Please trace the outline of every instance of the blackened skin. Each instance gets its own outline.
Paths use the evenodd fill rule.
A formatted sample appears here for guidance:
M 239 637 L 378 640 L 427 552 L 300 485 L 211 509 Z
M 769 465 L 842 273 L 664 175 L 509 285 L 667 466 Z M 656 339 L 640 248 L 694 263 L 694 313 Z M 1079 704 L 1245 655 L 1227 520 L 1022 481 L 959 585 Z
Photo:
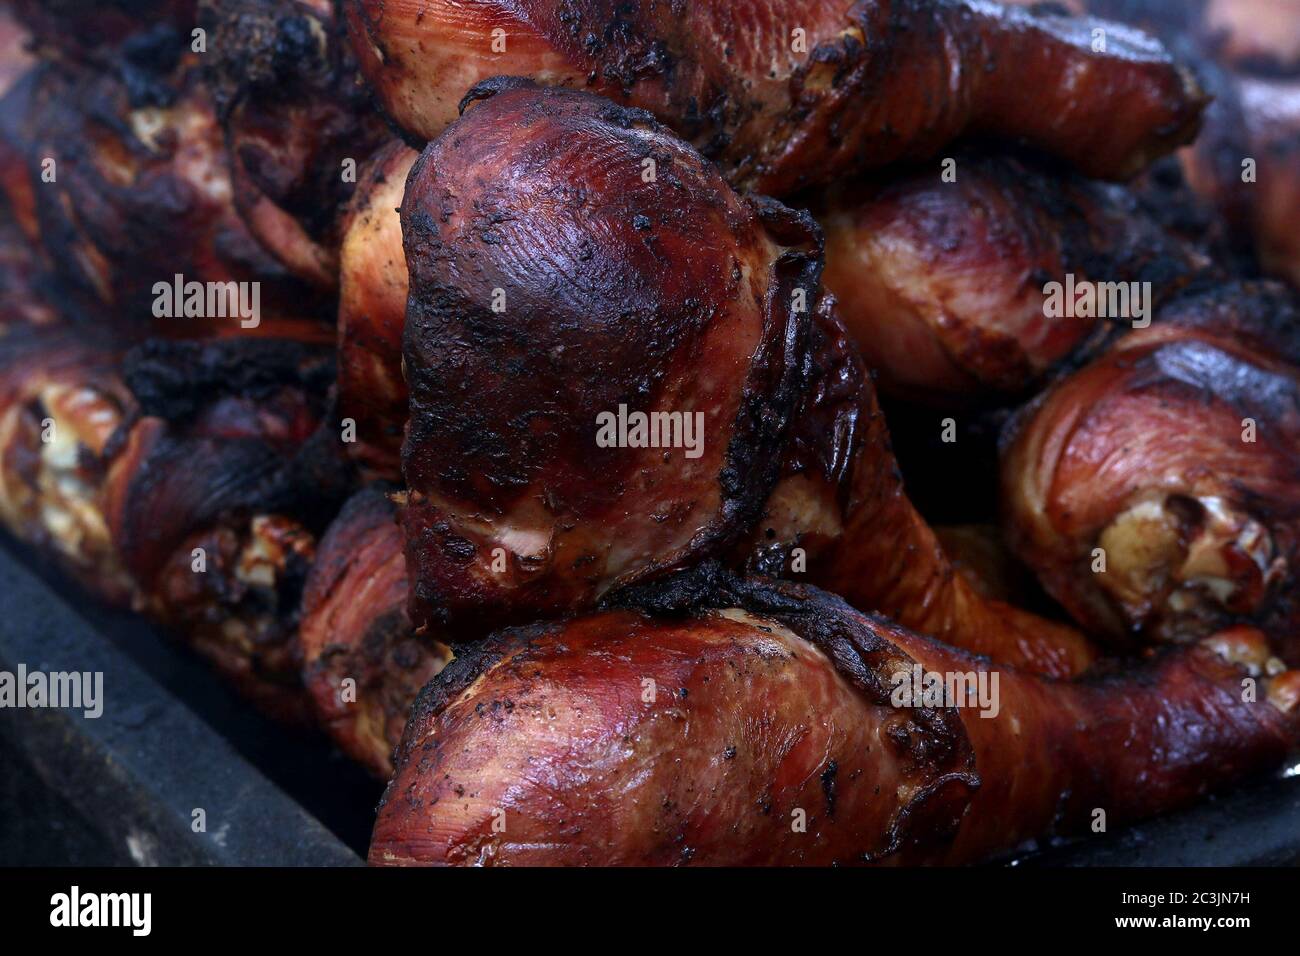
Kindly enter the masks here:
M 1148 641 L 1189 642 L 1236 623 L 1251 624 L 1268 634 L 1288 664 L 1300 663 L 1300 609 L 1296 602 L 1300 544 L 1300 318 L 1293 292 L 1278 283 L 1235 283 L 1173 301 L 1150 328 L 1130 332 L 1107 353 L 1030 403 L 1003 437 L 1002 505 L 1010 542 L 1050 592 L 1089 630 L 1128 647 Z
M 813 323 L 810 379 L 783 455 L 781 475 L 750 534 L 733 552 L 732 563 L 749 571 L 806 581 L 834 592 L 861 610 L 882 613 L 904 626 L 996 662 L 1053 677 L 1073 677 L 1087 670 L 1098 657 L 1094 645 L 1076 630 L 988 596 L 982 583 L 957 567 L 943 543 L 909 499 L 872 382 L 844 327 L 834 317 L 835 305 L 830 296 L 824 298 Z
M 555 85 L 585 87 L 653 113 L 716 161 L 735 184 L 777 197 L 867 168 L 929 157 L 962 134 L 981 133 L 1021 141 L 1061 156 L 1092 176 L 1123 178 L 1193 137 L 1204 98 L 1191 73 L 1175 64 L 1157 42 L 1126 26 L 989 3 L 954 0 L 785 0 L 779 3 L 700 3 L 527 0 L 518 2 L 431 0 L 345 0 L 358 62 L 388 114 L 416 143 L 431 139 L 452 121 L 463 92 L 485 78 L 508 73 Z M 1106 50 L 1093 51 L 1096 29 L 1105 29 Z M 505 52 L 492 50 L 496 30 L 504 32 Z
M 810 587 L 754 581 L 717 585 L 695 582 L 647 601 L 656 614 L 635 607 L 501 632 L 447 667 L 420 695 L 397 755 L 397 772 L 380 806 L 368 859 L 375 865 L 785 865 L 966 863 L 1012 849 L 1029 839 L 1084 830 L 1100 807 L 1111 827 L 1179 807 L 1248 774 L 1278 767 L 1300 742 L 1296 671 L 1265 680 L 1259 701 L 1242 702 L 1241 680 L 1249 672 L 1205 647 L 1181 648 L 1122 672 L 1073 683 L 1056 683 L 1012 670 L 992 671 L 989 663 L 850 608 L 839 599 Z M 915 665 L 930 673 L 998 673 L 997 714 L 984 719 L 977 706 L 903 706 L 894 681 Z
M 393 774 L 392 756 L 418 692 L 452 657 L 446 645 L 414 633 L 406 609 L 408 591 L 403 545 L 389 486 L 370 486 L 352 496 L 321 540 L 303 595 L 303 614 L 298 636 L 305 684 L 318 719 L 343 752 L 386 782 Z
M 825 286 L 839 301 L 839 312 L 886 393 L 949 407 L 1021 395 L 1059 365 L 1105 337 L 1104 319 L 1046 314 L 1044 285 L 1072 274 L 1076 281 L 1149 282 L 1157 305 L 1207 268 L 1209 259 L 1169 236 L 1125 188 L 1097 183 L 1027 158 L 969 149 L 954 156 L 953 181 L 945 181 L 940 165 L 834 188 L 821 198 L 817 214 L 826 234 Z
M 124 376 L 141 408 L 111 469 L 105 495 L 114 539 L 128 568 L 140 580 L 149 580 L 184 535 L 229 517 L 276 513 L 293 517 L 314 530 L 322 530 L 351 489 L 352 478 L 343 455 L 328 393 L 334 370 L 327 350 L 290 341 L 247 339 L 199 343 L 151 341 L 133 350 L 124 361 Z
M 207 659 L 259 708 L 278 717 L 304 721 L 308 713 L 293 642 L 303 582 L 315 548 L 315 535 L 347 488 L 336 436 L 312 428 L 333 372 L 325 354 L 305 355 L 302 345 L 258 340 L 195 346 L 173 343 L 155 344 L 127 358 L 84 329 L 59 323 L 39 326 L 16 324 L 0 335 L 0 518 L 9 531 L 58 563 L 98 598 L 138 610 Z
M 4 117 L 5 132 L 23 162 L 22 182 L 4 187 L 14 205 L 31 207 L 20 219 L 45 249 L 68 293 L 91 305 L 81 314 L 113 316 L 113 328 L 125 342 L 152 334 L 176 338 L 279 336 L 327 343 L 332 337 L 332 303 L 312 295 L 260 246 L 235 209 L 221 129 L 196 71 L 183 64 L 133 85 L 116 72 L 57 62 L 41 64 L 13 106 L 21 115 Z M 259 283 L 260 324 L 255 328 L 241 326 L 240 317 L 157 317 L 155 284 L 172 282 L 178 273 L 187 281 Z
M 788 420 L 804 384 L 807 329 L 818 292 L 821 236 L 811 219 L 771 201 L 735 195 L 712 165 L 646 114 L 583 92 L 521 85 L 478 90 L 482 101 L 426 149 L 411 172 L 401 211 L 410 286 L 404 345 L 411 406 L 402 462 L 410 496 L 403 518 L 413 590 L 410 613 L 417 627 L 454 620 L 459 629 L 523 621 L 584 606 L 610 589 L 716 554 L 750 526 L 775 479 Z M 631 412 L 701 415 L 703 441 L 692 458 L 685 447 L 601 447 L 598 415 L 617 415 L 621 405 Z
M 156 28 L 166 29 L 188 48 L 191 30 L 195 25 L 198 0 L 10 0 L 14 15 L 31 32 L 35 44 L 43 56 L 54 54 L 100 65 L 108 64 L 133 37 Z
M 213 94 L 230 157 L 235 203 L 254 236 L 294 275 L 328 291 L 337 288 L 343 209 L 357 182 L 356 167 L 391 136 L 361 83 L 343 24 L 331 3 L 272 0 L 202 0 L 200 21 L 208 31 L 210 52 L 204 59 L 205 79 Z
M 402 341 L 408 293 L 408 271 L 402 247 L 400 209 L 409 172 L 419 154 L 396 141 L 381 149 L 362 170 L 343 225 L 338 323 L 338 398 L 340 415 L 355 422 L 356 441 L 347 444 L 347 452 L 370 474 L 386 480 L 400 480 L 400 453 L 407 412 L 408 394 L 402 370 Z

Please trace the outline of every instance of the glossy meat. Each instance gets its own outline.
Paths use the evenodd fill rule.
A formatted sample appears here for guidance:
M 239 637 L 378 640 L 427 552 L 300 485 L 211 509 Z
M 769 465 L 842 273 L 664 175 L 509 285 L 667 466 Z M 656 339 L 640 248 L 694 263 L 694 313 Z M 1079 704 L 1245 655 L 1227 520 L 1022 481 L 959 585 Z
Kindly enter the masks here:
M 38 326 L 17 321 L 0 331 L 0 519 L 13 536 L 33 546 L 106 602 L 128 605 L 134 586 L 113 544 L 100 499 L 109 445 L 135 409 L 133 399 L 118 373 L 119 354 L 60 323 Z
M 1045 286 L 1073 275 L 1077 282 L 1150 282 L 1156 301 L 1167 297 L 1209 262 L 1169 237 L 1122 187 L 1104 186 L 1013 156 L 966 151 L 955 158 L 954 182 L 945 181 L 937 167 L 857 183 L 830 191 L 819 203 L 818 218 L 826 232 L 825 286 L 839 300 L 839 312 L 886 391 L 947 406 L 1024 392 L 1054 367 L 1106 333 L 1104 318 L 1047 314 Z
M 410 287 L 405 335 L 405 370 L 411 393 L 403 465 L 410 495 L 403 517 L 416 627 L 449 620 L 479 628 L 584 607 L 610 589 L 716 554 L 750 526 L 775 479 L 785 428 L 803 385 L 809 311 L 817 304 L 820 235 L 810 219 L 769 200 L 741 198 L 729 189 L 714 167 L 645 114 L 585 93 L 525 86 L 488 95 L 424 152 L 411 173 L 401 212 Z M 640 433 L 617 429 L 619 414 L 657 415 Z
M 796 418 L 779 482 L 765 504 L 763 515 L 739 550 L 740 564 L 752 571 L 809 582 L 838 594 L 855 607 L 884 614 L 904 626 L 1005 664 L 1052 676 L 1067 677 L 1082 673 L 1096 660 L 1094 645 L 1076 630 L 985 595 L 985 587 L 957 567 L 937 535 L 909 499 L 891 445 L 888 425 L 877 401 L 874 387 L 842 327 L 822 314 L 814 327 L 813 380 Z
M 498 74 L 526 76 L 548 84 L 588 88 L 652 112 L 720 164 L 736 184 L 778 196 L 861 169 L 932 156 L 963 133 L 984 133 L 1022 141 L 1062 156 L 1093 176 L 1126 177 L 1193 136 L 1204 99 L 1191 74 L 1173 63 L 1160 45 L 1132 29 L 1106 23 L 1106 51 L 1093 51 L 1094 22 L 988 3 L 957 0 L 882 0 L 680 5 L 664 2 L 460 2 L 456 0 L 346 0 L 349 23 L 361 67 L 389 115 L 417 142 L 433 138 L 454 119 L 460 98 L 476 82 Z
M 402 370 L 402 340 L 407 304 L 408 280 L 399 213 L 409 172 L 419 154 L 397 142 L 381 149 L 363 169 L 343 226 L 338 324 L 338 397 L 340 414 L 356 423 L 356 440 L 346 449 L 361 466 L 379 478 L 400 480 L 400 453 L 409 396 Z
M 451 659 L 447 646 L 413 632 L 406 610 L 408 591 L 402 538 L 388 488 L 371 485 L 349 500 L 322 539 L 304 591 L 302 620 L 298 636 L 305 685 L 311 696 L 318 720 L 343 751 L 385 782 L 393 775 L 392 756 L 418 691 Z
M 1242 702 L 1241 679 L 1260 664 L 1258 643 L 1244 638 L 1217 644 L 1247 664 L 1231 663 L 1205 647 L 1182 649 L 1126 672 L 1076 684 L 1057 684 L 1011 670 L 998 670 L 997 693 L 959 707 L 923 700 L 907 707 L 894 676 L 918 666 L 940 676 L 990 674 L 988 663 L 849 608 L 836 598 L 809 588 L 743 582 L 704 592 L 685 586 L 692 612 L 657 618 L 629 609 L 503 632 L 448 667 L 420 696 L 398 754 L 398 769 L 381 805 L 370 848 L 371 864 L 594 865 L 784 865 L 956 863 L 978 860 L 1036 837 L 1083 830 L 1101 807 L 1109 827 L 1171 809 L 1245 775 L 1278 766 L 1300 742 L 1296 671 L 1263 680 L 1258 701 Z M 682 603 L 671 595 L 650 602 L 662 610 Z
M 1129 334 L 1109 352 L 1028 405 L 1006 437 L 1002 468 L 1003 507 L 1011 542 L 1050 592 L 1088 629 L 1120 642 L 1191 641 L 1238 621 L 1254 624 L 1270 635 L 1287 661 L 1300 662 L 1295 595 L 1300 525 L 1300 373 L 1299 316 L 1293 294 L 1274 283 L 1235 283 L 1174 302 L 1150 329 Z

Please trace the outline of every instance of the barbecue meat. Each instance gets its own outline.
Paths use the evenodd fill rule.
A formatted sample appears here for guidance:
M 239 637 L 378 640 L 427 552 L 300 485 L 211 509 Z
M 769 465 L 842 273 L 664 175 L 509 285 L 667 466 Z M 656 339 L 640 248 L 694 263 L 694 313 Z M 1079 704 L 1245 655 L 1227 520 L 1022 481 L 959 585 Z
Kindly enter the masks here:
M 1265 665 L 1258 635 L 1226 635 L 1207 646 L 1183 648 L 1096 680 L 1062 684 L 990 665 L 807 587 L 748 582 L 711 590 L 696 582 L 682 586 L 686 614 L 671 591 L 648 602 L 660 617 L 632 608 L 501 632 L 450 665 L 421 694 L 397 756 L 397 772 L 381 805 L 370 848 L 371 864 L 600 865 L 785 865 L 958 863 L 979 860 L 1037 837 L 1084 830 L 1101 808 L 1110 827 L 1172 809 L 1248 774 L 1278 767 L 1300 742 L 1299 672 L 1259 678 L 1259 698 L 1243 702 L 1242 679 Z M 943 680 L 997 674 L 997 692 L 977 700 L 906 698 L 898 674 L 910 685 L 914 666 Z
M 332 307 L 291 276 L 257 242 L 235 209 L 222 132 L 197 72 L 160 52 L 164 66 L 126 82 L 117 74 L 61 63 L 44 64 L 6 100 L 5 128 L 23 169 L 6 191 L 14 208 L 29 209 L 36 235 L 65 287 L 63 294 L 86 304 L 72 316 L 111 316 L 113 333 L 128 343 L 151 334 L 181 338 L 272 335 L 322 342 L 332 339 Z M 186 282 L 244 284 L 248 304 L 256 288 L 259 304 L 256 327 L 245 326 L 227 301 L 224 315 L 210 314 L 205 301 L 203 317 L 175 316 L 159 308 L 158 283 L 174 286 L 177 274 Z
M 1292 292 L 1276 283 L 1233 283 L 1172 302 L 1152 327 L 1128 334 L 1107 353 L 1031 402 L 1006 435 L 1002 469 L 1003 508 L 1011 543 L 1047 588 L 1089 631 L 1128 646 L 1148 640 L 1188 642 L 1235 623 L 1252 624 L 1269 634 L 1288 663 L 1300 663 L 1300 616 L 1295 599 L 1300 543 L 1300 379 L 1300 317 Z
M 380 149 L 360 175 L 357 189 L 347 212 L 343 229 L 338 326 L 338 398 L 340 414 L 355 423 L 356 441 L 348 444 L 347 450 L 366 471 L 380 478 L 399 480 L 401 443 L 407 414 L 408 394 L 402 370 L 402 336 L 405 323 L 408 288 L 407 266 L 402 246 L 401 221 L 398 214 L 405 191 L 406 179 L 419 154 L 397 142 Z
M 513 3 L 436 0 L 348 0 L 345 4 L 360 66 L 390 117 L 417 143 L 436 137 L 453 119 L 465 90 L 494 74 L 526 76 L 548 84 L 590 88 L 623 103 L 649 110 L 719 164 L 735 184 L 777 197 L 863 169 L 932 156 L 961 134 L 982 133 L 1021 141 L 1064 157 L 1092 176 L 1125 177 L 1194 136 L 1204 99 L 1191 73 L 1173 63 L 1160 45 L 1132 28 L 995 4 L 960 0 L 789 0 L 776 4 L 558 2 L 542 0 Z M 1106 50 L 1094 50 L 1094 29 L 1106 29 Z
M 478 91 L 487 98 L 426 149 L 411 172 L 401 212 L 410 287 L 405 334 L 405 370 L 412 395 L 402 464 L 410 495 L 403 513 L 415 624 L 523 621 L 588 605 L 609 589 L 718 554 L 750 526 L 775 480 L 785 429 L 803 384 L 809 314 L 817 303 L 820 235 L 811 219 L 769 200 L 743 198 L 732 192 L 713 166 L 647 115 L 586 93 L 522 85 Z M 639 432 L 630 414 L 648 418 Z
M 337 289 L 343 209 L 358 180 L 356 169 L 377 147 L 392 138 L 360 81 L 343 24 L 329 0 L 202 0 L 200 21 L 209 32 L 211 54 L 205 60 L 205 77 L 224 130 L 230 161 L 234 202 L 256 239 L 295 275 L 325 290 Z
M 383 781 L 393 777 L 392 755 L 407 721 L 411 705 L 420 689 L 445 666 L 452 655 L 446 645 L 414 633 L 406 609 L 408 590 L 403 544 L 390 489 L 371 485 L 352 496 L 321 540 L 306 586 L 298 640 L 303 664 L 303 681 L 311 696 L 317 718 L 342 750 Z
M 1205 256 L 1171 238 L 1122 187 L 1101 185 L 1015 156 L 977 151 L 956 156 L 953 181 L 944 181 L 938 168 L 876 178 L 833 189 L 821 202 L 818 217 L 826 232 L 825 286 L 839 300 L 839 312 L 886 391 L 943 405 L 962 405 L 981 398 L 1015 396 L 1039 382 L 1049 371 L 1105 334 L 1104 319 L 1074 314 L 1050 315 L 1045 307 L 1047 282 L 1064 282 L 1068 273 L 1078 282 L 1150 282 L 1156 303 L 1166 298 L 1209 265 Z

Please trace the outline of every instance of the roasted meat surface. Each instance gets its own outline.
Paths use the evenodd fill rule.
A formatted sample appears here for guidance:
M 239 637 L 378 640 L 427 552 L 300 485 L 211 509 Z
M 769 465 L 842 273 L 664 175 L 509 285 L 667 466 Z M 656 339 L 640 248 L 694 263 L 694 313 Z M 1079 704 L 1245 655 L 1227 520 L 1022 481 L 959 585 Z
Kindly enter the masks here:
M 49 555 L 101 599 L 140 610 L 213 662 L 243 693 L 268 712 L 298 721 L 307 715 L 294 645 L 300 598 L 317 537 L 351 487 L 351 473 L 336 438 L 321 426 L 333 367 L 326 352 L 299 344 L 256 339 L 203 344 L 152 342 L 124 356 L 65 322 L 47 326 L 15 326 L 0 336 L 0 516 L 11 533 Z
M 1046 307 L 1050 282 L 1150 282 L 1155 304 L 1169 297 L 1210 265 L 1207 255 L 1174 237 L 1142 209 L 1137 198 L 1121 187 L 1105 185 L 1002 152 L 975 151 L 954 156 L 950 180 L 938 167 L 856 181 L 827 192 L 817 213 L 826 233 L 825 287 L 839 300 L 839 313 L 886 391 L 941 405 L 960 406 L 982 399 L 1020 396 L 1054 369 L 1106 335 L 1105 320 L 1092 314 L 1050 314 Z
M 147 35 L 165 66 L 125 81 L 120 75 L 60 62 L 42 64 L 6 96 L 4 125 L 22 158 L 22 169 L 5 185 L 12 207 L 29 210 L 35 231 L 69 296 L 83 305 L 72 313 L 84 323 L 111 312 L 114 335 L 127 342 L 151 335 L 185 338 L 257 334 L 327 342 L 333 337 L 326 300 L 314 297 L 258 243 L 235 208 L 223 136 L 207 92 L 194 69 L 176 63 L 172 38 Z M 178 274 L 184 283 L 243 283 L 248 306 L 256 288 L 259 310 L 244 317 L 229 302 L 224 314 L 199 318 L 178 313 L 180 306 L 159 307 L 159 282 L 172 287 Z
M 811 353 L 813 373 L 787 443 L 780 476 L 757 523 L 733 556 L 733 563 L 752 571 L 806 581 L 835 592 L 857 608 L 883 613 L 901 624 L 998 662 L 1057 677 L 1071 677 L 1085 671 L 1097 657 L 1093 643 L 1075 629 L 988 597 L 978 581 L 957 567 L 939 537 L 909 499 L 872 381 L 842 324 L 834 319 L 834 300 L 826 296 L 813 325 Z
M 456 0 L 345 0 L 359 64 L 390 117 L 417 143 L 432 139 L 452 122 L 467 88 L 494 75 L 526 76 L 550 85 L 586 88 L 651 112 L 719 164 L 735 184 L 777 197 L 868 168 L 931 157 L 962 134 L 984 134 L 1019 141 L 1061 156 L 1091 175 L 1124 178 L 1193 137 L 1205 99 L 1191 72 L 1173 62 L 1160 44 L 1132 28 L 1012 6 L 964 0 L 786 0 L 780 3 L 558 2 L 460 2 Z M 1106 29 L 1106 49 L 1098 51 L 1093 32 Z
M 303 597 L 303 615 L 298 638 L 305 684 L 320 722 L 343 751 L 383 781 L 393 775 L 392 754 L 406 724 L 411 705 L 421 688 L 452 658 L 447 646 L 413 631 L 407 612 L 408 585 L 402 538 L 390 487 L 373 485 L 361 490 L 347 502 L 320 542 Z
M 1090 632 L 1123 644 L 1149 640 L 1188 642 L 1234 624 L 1252 624 L 1270 635 L 1287 662 L 1300 662 L 1296 600 L 1300 467 L 1300 315 L 1293 292 L 1277 283 L 1242 281 L 1173 301 L 1151 327 L 1129 333 L 1098 359 L 1038 397 L 1020 415 L 1006 435 L 1002 472 L 1004 514 L 1010 541 L 1050 591 Z
M 343 209 L 358 180 L 357 169 L 374 150 L 391 138 L 385 123 L 370 106 L 369 95 L 360 82 L 345 28 L 329 0 L 202 0 L 199 20 L 210 35 L 211 57 L 205 61 L 205 77 L 225 133 L 230 162 L 234 203 L 256 239 L 296 276 L 324 290 L 334 290 L 338 283 Z
M 1051 839 L 1141 820 L 1283 765 L 1300 751 L 1300 246 L 1297 241 L 1300 20 L 1284 0 L 1059 0 L 780 0 L 727 3 L 451 0 L 13 0 L 0 15 L 0 524 L 99 600 L 140 612 L 213 664 L 255 706 L 287 721 L 313 723 L 387 788 L 373 831 L 373 865 L 906 865 L 986 862 Z M 1048 307 L 1051 285 L 1141 289 L 1134 314 Z M 226 311 L 253 295 L 257 321 Z
M 381 149 L 361 171 L 358 186 L 345 215 L 341 253 L 340 296 L 338 318 L 338 398 L 340 414 L 355 423 L 355 441 L 348 444 L 348 451 L 366 471 L 382 479 L 400 480 L 400 454 L 409 398 L 402 368 L 402 343 L 408 292 L 408 269 L 402 246 L 400 211 L 408 175 L 419 154 L 396 141 Z
M 422 154 L 411 173 L 401 210 L 410 282 L 403 351 L 411 405 L 402 462 L 409 495 L 403 514 L 415 624 L 521 621 L 586 606 L 611 589 L 719 553 L 752 523 L 776 476 L 781 442 L 802 386 L 810 310 L 817 304 L 820 236 L 812 220 L 773 201 L 738 196 L 702 157 L 645 113 L 581 92 L 520 85 L 480 88 L 481 101 Z M 645 419 L 637 438 L 630 415 Z
M 1243 702 L 1241 680 L 1260 671 L 1267 653 L 1253 635 L 1228 635 L 1204 645 L 1177 649 L 1125 671 L 1075 683 L 1052 682 L 971 657 L 804 585 L 692 581 L 646 596 L 653 615 L 634 607 L 501 632 L 454 661 L 421 693 L 397 756 L 397 772 L 380 807 L 370 850 L 371 864 L 588 865 L 792 865 L 958 863 L 982 859 L 1036 837 L 1084 829 L 1101 808 L 1112 826 L 1183 805 L 1245 773 L 1277 767 L 1295 747 L 1300 729 L 1300 672 L 1262 677 L 1259 699 Z M 918 669 L 929 675 L 969 675 L 969 688 L 998 686 L 997 694 L 934 707 L 910 684 Z

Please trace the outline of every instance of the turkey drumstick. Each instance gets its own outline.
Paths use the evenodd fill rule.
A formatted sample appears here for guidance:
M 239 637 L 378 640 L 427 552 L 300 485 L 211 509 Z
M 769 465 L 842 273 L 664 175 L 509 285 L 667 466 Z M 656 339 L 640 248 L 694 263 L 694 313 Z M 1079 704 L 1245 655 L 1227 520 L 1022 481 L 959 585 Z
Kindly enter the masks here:
M 659 865 L 786 865 L 959 863 L 979 860 L 1037 837 L 1082 830 L 1104 811 L 1107 827 L 1170 810 L 1249 773 L 1277 767 L 1300 742 L 1297 671 L 1259 679 L 1258 696 L 1243 694 L 1243 683 L 1268 654 L 1249 636 L 1171 651 L 1126 673 L 1062 684 L 991 665 L 875 617 L 858 614 L 835 597 L 804 586 L 737 581 L 719 588 L 696 580 L 668 586 L 645 600 L 658 617 L 636 607 L 502 632 L 452 663 L 422 692 L 398 751 L 397 772 L 381 805 L 369 852 L 372 864 Z M 922 674 L 954 689 L 951 697 L 927 696 Z
M 543 83 L 592 89 L 628 105 L 647 109 L 717 162 L 736 184 L 778 197 L 858 170 L 928 157 L 963 133 L 982 133 L 1018 140 L 1061 156 L 1093 176 L 1126 177 L 1194 136 L 1204 98 L 1191 74 L 1173 63 L 1159 44 L 1127 26 L 969 0 L 784 0 L 780 3 L 558 2 L 551 0 L 457 2 L 453 0 L 346 0 L 349 23 L 360 66 L 389 115 L 417 143 L 434 138 L 452 121 L 465 89 L 493 75 L 527 76 Z
M 763 569 L 829 581 L 855 605 L 888 612 L 956 644 L 1052 674 L 1075 674 L 1092 659 L 1089 644 L 1073 631 L 988 603 L 964 582 L 903 492 L 869 379 L 818 286 L 820 234 L 812 222 L 771 201 L 741 199 L 701 157 L 648 116 L 586 93 L 521 83 L 474 106 L 420 157 L 409 178 L 401 218 L 410 280 L 404 342 L 410 404 L 403 463 L 409 496 L 402 513 L 410 575 L 412 625 L 463 640 L 489 628 L 583 609 L 617 588 L 722 554 L 745 564 L 758 549 Z

